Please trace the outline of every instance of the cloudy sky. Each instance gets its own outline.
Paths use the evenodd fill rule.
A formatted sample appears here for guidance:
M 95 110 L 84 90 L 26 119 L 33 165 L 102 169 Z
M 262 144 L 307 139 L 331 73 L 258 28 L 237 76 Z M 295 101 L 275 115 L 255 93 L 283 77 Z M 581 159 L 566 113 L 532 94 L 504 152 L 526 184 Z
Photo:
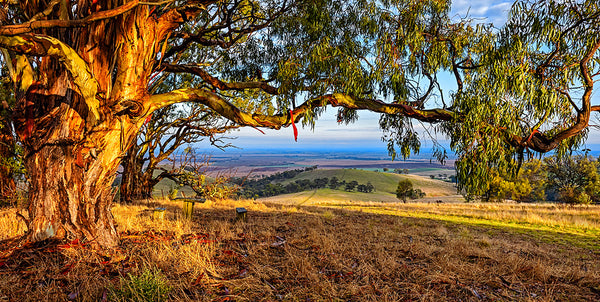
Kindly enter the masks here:
M 266 129 L 264 135 L 255 129 L 247 128 L 231 133 L 230 137 L 237 137 L 233 144 L 245 150 L 258 149 L 280 149 L 301 151 L 306 150 L 345 150 L 360 149 L 386 152 L 386 144 L 381 141 L 382 133 L 378 126 L 378 114 L 366 112 L 360 112 L 358 121 L 350 125 L 337 124 L 335 117 L 337 109 L 330 107 L 318 120 L 314 130 L 308 127 L 304 128 L 298 125 L 299 134 L 297 143 L 294 141 L 292 127 L 284 128 L 278 131 Z M 457 19 L 468 16 L 480 22 L 492 22 L 498 26 L 504 23 L 507 17 L 512 1 L 488 0 L 455 0 L 453 4 L 451 16 Z M 600 144 L 600 136 L 597 132 L 591 134 L 587 144 Z M 427 149 L 432 146 L 430 142 L 423 141 L 422 149 Z M 599 99 L 596 95 L 594 104 L 600 103 Z M 437 140 L 444 141 L 442 136 Z M 446 87 L 445 91 L 450 90 Z

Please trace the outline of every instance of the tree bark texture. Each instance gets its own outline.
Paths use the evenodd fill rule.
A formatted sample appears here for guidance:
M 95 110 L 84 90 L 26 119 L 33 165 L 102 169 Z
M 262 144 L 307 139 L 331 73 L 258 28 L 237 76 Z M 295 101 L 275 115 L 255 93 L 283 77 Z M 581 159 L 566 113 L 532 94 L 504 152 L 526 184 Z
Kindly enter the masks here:
M 121 159 L 132 144 L 138 131 L 149 111 L 144 102 L 149 98 L 147 87 L 159 47 L 159 43 L 178 22 L 164 22 L 163 26 L 155 17 L 149 18 L 149 7 L 140 5 L 110 20 L 96 21 L 82 28 L 51 29 L 14 36 L 0 36 L 0 46 L 8 49 L 9 66 L 15 86 L 16 104 L 12 118 L 25 150 L 25 165 L 30 175 L 28 231 L 26 235 L 29 240 L 38 241 L 53 238 L 85 240 L 99 246 L 110 247 L 118 244 L 118 236 L 110 209 L 114 194 L 111 187 Z M 80 7 L 83 11 L 77 12 L 82 15 L 93 12 L 93 8 Z M 163 14 L 166 19 L 174 16 Z M 59 10 L 60 14 L 69 12 Z

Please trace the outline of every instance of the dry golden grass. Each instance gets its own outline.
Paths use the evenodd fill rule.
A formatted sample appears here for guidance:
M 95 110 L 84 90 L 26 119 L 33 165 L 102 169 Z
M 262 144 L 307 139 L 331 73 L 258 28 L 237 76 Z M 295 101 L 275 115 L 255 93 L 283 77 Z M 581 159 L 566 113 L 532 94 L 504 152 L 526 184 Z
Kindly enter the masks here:
M 589 206 L 571 206 L 559 204 L 523 204 L 501 203 L 450 203 L 446 204 L 418 203 L 403 203 L 397 202 L 384 204 L 377 202 L 321 202 L 314 205 L 325 206 L 375 208 L 392 209 L 400 213 L 427 213 L 433 215 L 464 217 L 472 219 L 481 219 L 493 221 L 513 222 L 554 227 L 566 227 L 579 228 L 583 230 L 600 230 L 600 206 L 591 205 Z
M 264 204 L 251 201 L 226 201 L 197 205 L 193 222 L 181 219 L 179 204 L 162 201 L 132 206 L 116 206 L 113 210 L 122 239 L 119 249 L 98 251 L 77 243 L 62 245 L 50 242 L 33 246 L 15 246 L 15 240 L 5 240 L 0 252 L 0 301 L 88 301 L 115 300 L 115 290 L 124 284 L 129 276 L 139 276 L 148 271 L 158 272 L 170 288 L 168 300 L 208 301 L 401 301 L 596 301 L 600 300 L 600 254 L 598 250 L 547 242 L 502 226 L 472 225 L 446 220 L 395 215 L 384 212 L 438 211 L 438 217 L 489 215 L 491 221 L 522 218 L 534 222 L 553 210 L 550 206 L 530 207 L 519 212 L 519 205 L 405 205 L 380 205 L 383 213 L 368 213 L 368 209 L 378 208 L 375 204 L 352 208 Z M 598 208 L 578 209 L 565 208 L 548 216 L 569 225 L 578 221 L 592 230 L 597 229 Z M 248 222 L 235 222 L 234 208 L 240 206 L 248 208 Z M 153 220 L 151 209 L 157 206 L 167 207 L 165 220 Z M 502 217 L 504 211 L 513 211 L 509 218 Z M 1 227 L 12 225 L 0 221 Z M 2 210 L 0 217 L 9 210 Z M 535 213 L 538 218 L 525 212 Z
M 17 210 L 13 208 L 8 208 L 0 210 L 0 241 L 19 236 L 23 235 L 26 230 L 26 226 L 25 222 L 21 219 L 17 217 Z

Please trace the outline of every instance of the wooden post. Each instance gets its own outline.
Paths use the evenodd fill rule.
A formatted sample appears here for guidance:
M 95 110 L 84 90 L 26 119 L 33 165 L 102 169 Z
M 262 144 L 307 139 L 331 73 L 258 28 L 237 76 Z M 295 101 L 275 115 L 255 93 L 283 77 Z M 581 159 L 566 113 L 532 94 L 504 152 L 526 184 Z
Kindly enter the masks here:
M 156 220 L 164 220 L 165 212 L 166 209 L 161 207 L 158 207 L 153 210 L 153 219 Z
M 237 209 L 236 207 L 236 221 L 241 221 L 246 222 L 247 218 L 247 211 L 246 209 L 242 207 L 238 207 Z
M 184 199 L 183 210 L 183 215 L 185 219 L 191 220 L 193 212 L 193 209 L 195 202 L 193 199 Z
M 194 205 L 196 202 L 203 203 L 207 200 L 206 199 L 201 197 L 196 197 L 198 198 L 178 198 L 178 200 L 180 199 L 184 201 L 183 208 L 183 215 L 185 219 L 187 219 L 191 220 L 191 219 L 193 215 L 193 209 Z

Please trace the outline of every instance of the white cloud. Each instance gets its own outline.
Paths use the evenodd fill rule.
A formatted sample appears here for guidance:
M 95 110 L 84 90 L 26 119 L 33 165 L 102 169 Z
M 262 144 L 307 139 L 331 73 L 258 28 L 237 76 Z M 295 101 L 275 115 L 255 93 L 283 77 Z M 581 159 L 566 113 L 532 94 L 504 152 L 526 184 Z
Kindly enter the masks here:
M 452 8 L 450 16 L 456 19 L 467 17 L 475 19 L 476 22 L 492 22 L 497 27 L 498 27 L 505 23 L 513 1 L 489 0 L 459 0 L 457 1 L 453 1 Z

